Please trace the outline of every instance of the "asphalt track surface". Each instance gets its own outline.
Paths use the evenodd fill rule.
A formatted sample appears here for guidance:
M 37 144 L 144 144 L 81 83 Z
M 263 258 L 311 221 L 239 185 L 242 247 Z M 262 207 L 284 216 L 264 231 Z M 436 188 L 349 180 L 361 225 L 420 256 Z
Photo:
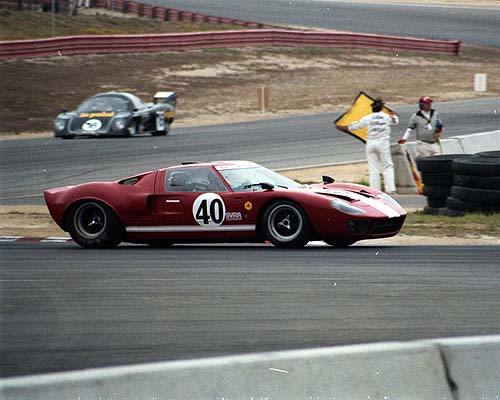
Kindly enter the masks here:
M 265 245 L 176 246 L 166 249 L 151 249 L 145 246 L 122 246 L 112 250 L 84 250 L 73 244 L 0 243 L 1 263 L 0 344 L 0 376 L 14 376 L 45 372 L 274 350 L 303 348 L 384 341 L 495 334 L 500 331 L 500 298 L 500 247 L 353 246 L 347 249 L 313 246 L 298 250 L 283 250 Z
M 348 162 L 365 159 L 363 142 L 334 129 L 333 122 L 341 113 L 325 113 L 321 114 L 233 124 L 183 128 L 174 127 L 168 137 L 154 137 L 148 136 L 125 139 L 86 139 L 66 140 L 51 138 L 10 140 L 0 141 L 0 175 L 2 180 L 0 190 L 0 204 L 43 204 L 42 193 L 44 189 L 93 181 L 107 181 L 116 180 L 139 173 L 188 161 L 206 161 L 240 159 L 258 162 L 270 168 L 276 169 L 332 163 Z M 500 125 L 500 98 L 436 104 L 444 120 L 446 128 L 444 137 L 496 130 Z M 401 124 L 393 130 L 393 141 L 397 141 L 402 135 L 411 114 L 417 110 L 415 106 L 395 107 L 400 114 Z
M 146 3 L 198 12 L 206 14 L 276 24 L 295 25 L 358 32 L 437 39 L 458 40 L 468 44 L 496 47 L 500 47 L 500 8 L 483 8 L 448 6 L 433 6 L 418 3 L 414 5 L 388 4 L 367 4 L 337 1 L 293 0 L 204 0 L 147 0 Z

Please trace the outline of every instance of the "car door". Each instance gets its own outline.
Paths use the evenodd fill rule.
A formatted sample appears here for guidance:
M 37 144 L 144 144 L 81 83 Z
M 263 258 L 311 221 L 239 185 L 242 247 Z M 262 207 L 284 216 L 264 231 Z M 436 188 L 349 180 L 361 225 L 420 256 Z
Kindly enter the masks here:
M 255 234 L 255 224 L 245 224 L 244 202 L 240 194 L 231 192 L 210 166 L 183 167 L 167 170 L 164 176 L 164 183 L 160 182 L 155 202 L 155 214 L 161 219 L 166 237 L 183 239 L 218 240 L 251 236 Z

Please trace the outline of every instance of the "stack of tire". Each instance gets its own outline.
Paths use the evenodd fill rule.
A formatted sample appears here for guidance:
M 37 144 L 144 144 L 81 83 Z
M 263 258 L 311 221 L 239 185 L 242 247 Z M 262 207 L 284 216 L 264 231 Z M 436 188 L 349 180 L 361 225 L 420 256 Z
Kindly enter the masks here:
M 424 209 L 424 213 L 429 214 L 437 214 L 441 208 L 447 207 L 447 198 L 450 196 L 452 187 L 454 184 L 454 178 L 452 168 L 454 160 L 466 158 L 470 155 L 458 154 L 443 155 L 420 158 L 416 160 L 418 168 L 421 174 L 422 181 L 424 185 L 423 192 L 427 199 L 427 205 Z
M 454 160 L 452 167 L 454 185 L 451 188 L 450 196 L 446 199 L 446 208 L 452 212 L 476 212 L 491 213 L 500 212 L 500 151 L 490 151 L 488 152 L 482 152 L 466 158 Z M 450 213 L 446 210 L 440 210 L 440 213 L 445 214 Z
M 421 173 L 422 180 L 424 184 L 424 194 L 427 198 L 427 205 L 424 209 L 425 214 L 437 214 L 451 216 L 459 216 L 467 212 L 482 212 L 487 213 L 500 212 L 500 151 L 491 151 L 478 153 L 473 155 L 455 154 L 427 157 L 417 159 L 417 166 Z

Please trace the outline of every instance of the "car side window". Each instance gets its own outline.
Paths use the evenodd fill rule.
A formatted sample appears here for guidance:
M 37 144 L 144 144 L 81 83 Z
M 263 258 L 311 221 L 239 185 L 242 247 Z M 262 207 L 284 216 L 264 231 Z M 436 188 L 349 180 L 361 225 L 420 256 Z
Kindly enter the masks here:
M 227 189 L 218 176 L 208 167 L 201 167 L 197 168 L 181 168 L 167 171 L 166 177 L 165 188 L 165 192 L 226 192 Z

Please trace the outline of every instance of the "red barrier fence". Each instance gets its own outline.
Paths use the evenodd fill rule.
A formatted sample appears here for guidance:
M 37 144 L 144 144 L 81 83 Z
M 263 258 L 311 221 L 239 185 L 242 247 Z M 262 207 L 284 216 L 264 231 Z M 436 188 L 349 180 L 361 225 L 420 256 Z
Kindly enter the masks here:
M 128 53 L 175 51 L 208 48 L 216 48 L 258 46 L 314 46 L 358 49 L 362 48 L 382 50 L 420 52 L 455 55 L 460 54 L 460 42 L 386 36 L 369 34 L 294 31 L 282 30 L 240 30 L 236 31 L 223 31 L 175 34 L 76 36 L 45 39 L 8 41 L 0 41 L 0 60 L 27 58 L 63 56 L 82 54 Z

